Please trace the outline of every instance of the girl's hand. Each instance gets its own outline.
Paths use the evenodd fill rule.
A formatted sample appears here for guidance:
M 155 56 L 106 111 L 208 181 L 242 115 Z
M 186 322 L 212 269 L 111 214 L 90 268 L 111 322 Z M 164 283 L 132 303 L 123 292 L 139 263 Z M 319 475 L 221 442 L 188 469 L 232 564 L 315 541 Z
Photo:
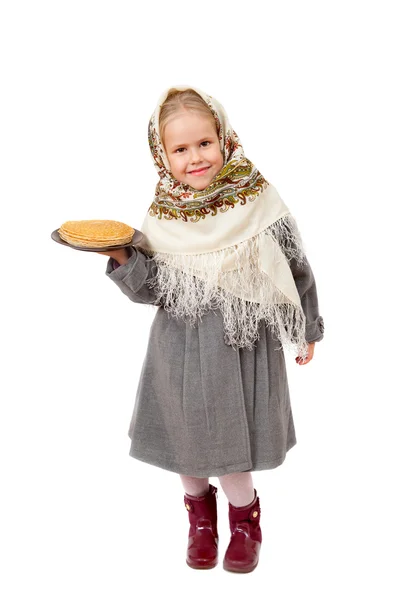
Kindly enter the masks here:
M 301 357 L 296 357 L 295 361 L 296 359 L 297 364 L 301 365 L 305 365 L 306 364 L 312 360 L 314 354 L 315 342 L 310 342 L 312 343 L 308 343 L 308 350 L 307 357 L 304 359 L 299 358 Z
M 106 255 L 114 259 L 121 265 L 125 264 L 129 259 L 129 255 L 126 249 L 122 248 L 117 250 L 112 250 L 104 252 L 96 252 L 103 255 Z

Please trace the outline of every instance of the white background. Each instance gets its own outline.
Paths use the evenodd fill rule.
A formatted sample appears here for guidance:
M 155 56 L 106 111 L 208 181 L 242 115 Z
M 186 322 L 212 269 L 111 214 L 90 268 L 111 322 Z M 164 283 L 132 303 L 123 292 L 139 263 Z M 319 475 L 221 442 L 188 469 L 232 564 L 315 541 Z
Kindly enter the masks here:
M 0 23 L 1 89 L 1 218 L 3 262 L 1 328 L 1 564 L 0 595 L 8 600 L 36 597 L 46 599 L 203 598 L 207 596 L 230 598 L 313 599 L 398 598 L 398 460 L 398 394 L 397 381 L 398 314 L 395 206 L 399 200 L 398 181 L 399 159 L 398 28 L 394 2 L 209 2 L 57 1 L 9 1 L 1 2 Z M 247 576 L 230 575 L 219 566 L 208 572 L 192 571 L 185 563 L 188 523 L 179 476 L 130 458 L 127 432 L 154 307 L 132 304 L 105 275 L 106 257 L 69 249 L 53 242 L 49 234 L 67 220 L 104 218 L 124 221 L 139 229 L 158 181 L 147 143 L 147 123 L 162 90 L 177 84 L 190 84 L 207 92 L 222 102 L 249 158 L 276 187 L 298 221 L 316 279 L 326 332 L 311 364 L 301 367 L 288 357 L 291 398 L 298 442 L 278 469 L 254 473 L 254 482 L 261 500 L 264 541 L 259 568 Z M 219 495 L 221 561 L 228 542 L 227 502 L 221 489 Z

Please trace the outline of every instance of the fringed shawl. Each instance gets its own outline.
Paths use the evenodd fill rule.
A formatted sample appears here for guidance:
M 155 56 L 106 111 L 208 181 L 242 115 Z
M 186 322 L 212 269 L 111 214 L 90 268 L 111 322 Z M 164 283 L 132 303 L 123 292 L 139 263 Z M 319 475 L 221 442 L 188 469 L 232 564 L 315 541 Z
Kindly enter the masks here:
M 305 337 L 305 317 L 289 264 L 292 259 L 302 264 L 305 257 L 300 235 L 294 219 L 275 189 L 245 156 L 239 138 L 231 127 L 224 109 L 215 99 L 196 88 L 192 88 L 201 95 L 214 115 L 224 161 L 222 169 L 206 189 L 199 191 L 173 178 L 159 132 L 159 110 L 167 96 L 168 90 L 161 96 L 149 124 L 149 143 L 159 178 L 154 199 L 142 224 L 143 239 L 139 246 L 157 265 L 156 275 L 147 283 L 156 293 L 157 301 L 176 318 L 180 318 L 194 326 L 207 310 L 220 310 L 224 321 L 225 343 L 235 348 L 253 348 L 259 336 L 258 329 L 262 320 L 271 327 L 283 346 L 296 352 L 301 358 L 306 356 L 308 347 Z M 177 87 L 182 91 L 188 87 Z

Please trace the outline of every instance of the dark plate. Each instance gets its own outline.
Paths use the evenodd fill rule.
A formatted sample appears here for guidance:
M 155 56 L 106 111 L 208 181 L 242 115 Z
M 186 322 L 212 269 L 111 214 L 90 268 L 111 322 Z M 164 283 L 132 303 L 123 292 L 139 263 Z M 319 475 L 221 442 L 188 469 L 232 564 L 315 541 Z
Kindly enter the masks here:
M 58 228 L 52 232 L 51 237 L 56 242 L 74 249 L 84 251 L 97 252 L 101 252 L 119 249 L 132 246 L 138 243 L 142 240 L 143 236 L 142 232 L 136 229 L 131 241 L 123 245 L 103 247 L 99 248 L 80 247 L 72 245 L 60 238 L 58 231 Z

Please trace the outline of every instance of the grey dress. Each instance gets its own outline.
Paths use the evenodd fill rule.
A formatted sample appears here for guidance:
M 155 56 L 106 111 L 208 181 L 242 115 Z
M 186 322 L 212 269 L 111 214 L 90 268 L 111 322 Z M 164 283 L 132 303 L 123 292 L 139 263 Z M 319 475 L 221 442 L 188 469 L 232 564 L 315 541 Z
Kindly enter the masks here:
M 147 351 L 144 359 L 128 434 L 131 440 L 130 456 L 158 467 L 181 474 L 199 477 L 219 476 L 234 472 L 262 470 L 275 468 L 285 460 L 287 451 L 297 444 L 290 401 L 284 354 L 264 321 L 260 328 L 260 338 L 253 350 L 243 349 L 235 350 L 224 342 L 222 316 L 220 312 L 207 312 L 195 327 L 173 317 L 158 304 L 150 330 Z M 138 249 L 131 247 L 131 256 L 126 264 L 120 266 L 110 258 L 107 264 L 106 274 L 132 302 L 155 304 L 155 295 L 145 281 L 155 274 L 156 264 Z M 313 274 L 307 261 L 301 268 L 293 259 L 290 264 L 306 317 L 306 341 L 320 341 L 323 336 L 323 320 L 319 313 L 316 287 Z

